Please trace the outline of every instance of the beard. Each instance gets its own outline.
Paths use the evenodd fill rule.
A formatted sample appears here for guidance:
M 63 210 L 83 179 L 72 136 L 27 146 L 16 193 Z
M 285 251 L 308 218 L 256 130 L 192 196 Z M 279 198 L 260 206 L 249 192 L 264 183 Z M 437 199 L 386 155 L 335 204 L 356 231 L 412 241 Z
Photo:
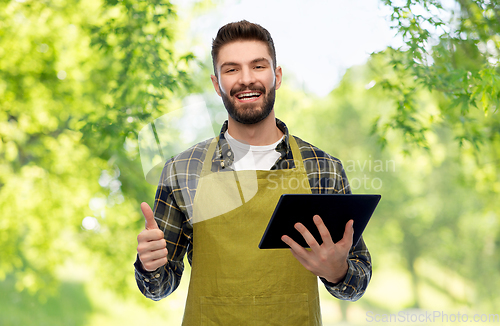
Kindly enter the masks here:
M 266 88 L 249 88 L 253 91 L 260 91 L 264 97 L 262 107 L 257 107 L 255 103 L 236 103 L 229 98 L 224 92 L 221 92 L 221 96 L 225 107 L 230 117 L 237 122 L 244 124 L 255 124 L 267 118 L 273 109 L 275 98 L 276 87 L 274 85 L 270 90 L 269 94 L 266 95 Z M 246 89 L 231 90 L 230 95 L 233 96 L 237 93 Z M 238 108 L 236 108 L 236 104 L 238 104 Z

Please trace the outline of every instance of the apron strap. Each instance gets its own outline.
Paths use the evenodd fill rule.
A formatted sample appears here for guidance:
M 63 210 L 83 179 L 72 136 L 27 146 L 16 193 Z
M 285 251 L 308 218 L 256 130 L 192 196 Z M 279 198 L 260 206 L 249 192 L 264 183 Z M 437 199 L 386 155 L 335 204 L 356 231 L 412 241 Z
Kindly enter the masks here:
M 203 165 L 202 170 L 200 177 L 204 176 L 210 173 L 211 173 L 212 161 L 213 155 L 214 153 L 219 140 L 218 136 L 214 138 L 213 137 L 212 141 L 207 150 Z
M 300 152 L 300 150 L 294 136 L 290 135 L 289 136 L 289 144 L 291 148 L 295 167 L 299 172 L 307 173 L 306 172 L 303 162 L 302 156 Z

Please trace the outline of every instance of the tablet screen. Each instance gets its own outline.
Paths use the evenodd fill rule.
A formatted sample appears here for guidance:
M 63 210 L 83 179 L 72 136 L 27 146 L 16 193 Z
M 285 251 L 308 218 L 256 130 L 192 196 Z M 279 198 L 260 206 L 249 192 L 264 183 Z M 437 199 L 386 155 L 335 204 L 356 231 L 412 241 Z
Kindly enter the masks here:
M 319 215 L 329 231 L 333 241 L 337 242 L 342 239 L 346 224 L 350 219 L 354 219 L 354 230 L 353 245 L 357 244 L 381 197 L 380 195 L 354 194 L 285 194 L 281 196 L 259 244 L 259 249 L 272 249 L 289 248 L 289 246 L 281 240 L 282 235 L 287 235 L 300 245 L 305 248 L 309 247 L 303 237 L 294 227 L 295 223 L 301 222 L 315 238 L 318 243 L 322 244 L 322 240 L 318 230 L 313 220 L 313 215 Z

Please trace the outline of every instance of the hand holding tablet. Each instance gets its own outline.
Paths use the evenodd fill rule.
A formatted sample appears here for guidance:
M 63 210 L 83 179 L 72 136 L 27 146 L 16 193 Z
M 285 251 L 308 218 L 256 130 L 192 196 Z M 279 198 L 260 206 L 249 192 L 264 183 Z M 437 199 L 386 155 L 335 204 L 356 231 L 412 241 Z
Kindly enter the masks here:
M 300 223 L 296 223 L 295 227 L 301 234 L 311 249 L 310 251 L 306 250 L 289 237 L 285 235 L 281 239 L 289 246 L 294 257 L 307 269 L 317 276 L 325 278 L 328 281 L 335 284 L 343 280 L 348 270 L 347 258 L 352 244 L 354 232 L 353 225 L 354 220 L 349 220 L 345 227 L 343 238 L 339 242 L 333 243 L 331 236 L 319 215 L 315 215 L 313 219 L 315 223 L 323 241 L 321 246 L 306 228 Z

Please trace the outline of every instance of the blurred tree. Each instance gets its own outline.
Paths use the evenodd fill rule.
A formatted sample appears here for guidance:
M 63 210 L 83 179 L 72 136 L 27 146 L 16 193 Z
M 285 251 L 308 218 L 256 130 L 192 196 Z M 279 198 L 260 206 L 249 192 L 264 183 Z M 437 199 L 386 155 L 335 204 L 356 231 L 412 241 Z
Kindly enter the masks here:
M 45 296 L 56 288 L 55 270 L 69 257 L 79 262 L 89 261 L 102 277 L 96 279 L 116 290 L 124 289 L 133 277 L 131 271 L 135 248 L 134 240 L 143 224 L 137 203 L 153 199 L 154 191 L 145 181 L 138 158 L 137 133 L 142 124 L 171 109 L 191 86 L 187 72 L 193 61 L 193 54 L 180 52 L 174 45 L 179 26 L 174 7 L 168 0 L 137 1 L 123 0 L 66 2 L 62 0 L 26 1 L 0 1 L 0 212 L 0 245 L 2 252 L 0 263 L 0 280 L 10 273 L 16 274 L 17 290 L 27 289 Z
M 485 0 L 468 0 L 446 1 L 422 0 L 394 1 L 383 0 L 384 4 L 390 8 L 393 26 L 403 38 L 405 45 L 398 49 L 390 48 L 371 57 L 385 63 L 381 65 L 371 65 L 377 87 L 385 90 L 380 93 L 393 99 L 390 109 L 381 112 L 374 120 L 373 132 L 377 135 L 383 146 L 395 141 L 394 133 L 402 134 L 406 144 L 412 144 L 428 150 L 433 146 L 451 146 L 453 141 L 458 144 L 456 161 L 462 167 L 453 174 L 458 188 L 448 194 L 455 194 L 446 201 L 453 207 L 446 210 L 455 213 L 443 224 L 448 226 L 437 233 L 449 256 L 443 258 L 449 268 L 458 272 L 470 280 L 480 277 L 487 279 L 483 282 L 473 282 L 474 290 L 470 291 L 470 301 L 479 301 L 494 297 L 493 289 L 500 280 L 491 276 L 498 270 L 500 233 L 497 222 L 499 209 L 498 198 L 500 190 L 500 115 L 500 2 Z M 424 89 L 430 91 L 436 105 L 426 105 L 421 96 Z M 419 150 L 402 144 L 403 151 L 411 157 Z M 451 141 L 442 137 L 451 132 Z M 452 171 L 440 169 L 440 173 L 444 175 Z M 459 194 L 459 189 L 467 189 L 467 194 Z M 439 219 L 446 218 L 447 214 L 440 214 Z M 447 181 L 436 176 L 437 180 Z
M 396 105 L 393 110 L 377 117 L 374 128 L 382 144 L 386 143 L 386 134 L 389 129 L 399 130 L 408 142 L 425 147 L 429 145 L 424 133 L 437 122 L 441 122 L 452 128 L 454 136 L 461 146 L 465 141 L 477 148 L 482 144 L 488 144 L 500 131 L 500 122 L 498 109 L 500 104 L 500 5 L 497 1 L 483 0 L 459 0 L 446 2 L 437 0 L 381 0 L 390 10 L 390 16 L 393 26 L 403 38 L 405 45 L 397 49 L 389 48 L 385 52 L 389 54 L 387 64 L 394 68 L 387 75 L 380 75 L 377 79 L 378 85 L 389 91 Z M 421 88 L 427 89 L 440 98 L 437 112 L 430 114 L 419 104 L 418 93 Z
M 493 271 L 499 268 L 498 247 L 500 240 L 500 226 L 498 222 L 500 186 L 495 162 L 478 165 L 477 154 L 472 147 L 465 144 L 460 148 L 453 135 L 454 131 L 444 124 L 437 124 L 424 133 L 429 149 L 414 147 L 396 131 L 388 129 L 386 147 L 382 150 L 371 132 L 372 121 L 379 115 L 389 114 L 395 107 L 391 91 L 378 88 L 376 81 L 381 74 L 390 76 L 393 68 L 386 64 L 391 53 L 383 53 L 372 57 L 366 65 L 349 68 L 338 87 L 326 98 L 320 99 L 287 87 L 286 79 L 278 92 L 276 104 L 277 116 L 285 121 L 293 134 L 303 138 L 341 160 L 348 176 L 353 193 L 381 193 L 383 198 L 363 236 L 373 256 L 374 278 L 390 268 L 398 268 L 407 271 L 411 296 L 403 301 L 409 288 L 395 287 L 399 292 L 373 294 L 369 288 L 361 303 L 373 305 L 381 309 L 390 309 L 390 304 L 384 298 L 395 298 L 399 309 L 414 307 L 428 308 L 429 294 L 423 288 L 430 288 L 452 304 L 467 305 L 473 309 L 498 305 L 494 290 L 500 283 L 500 277 Z M 415 89 L 415 97 L 421 112 L 437 112 L 440 100 L 424 88 Z

